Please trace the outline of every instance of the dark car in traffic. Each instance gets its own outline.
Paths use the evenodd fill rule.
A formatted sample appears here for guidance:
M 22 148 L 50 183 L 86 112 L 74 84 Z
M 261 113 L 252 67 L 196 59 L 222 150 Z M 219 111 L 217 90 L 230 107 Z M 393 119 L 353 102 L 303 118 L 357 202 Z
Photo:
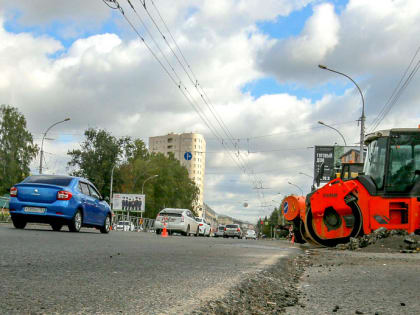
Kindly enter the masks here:
M 67 225 L 70 231 L 77 232 L 83 227 L 93 227 L 98 229 L 103 233 L 109 233 L 113 214 L 108 204 L 102 197 L 94 185 L 86 179 L 78 177 L 55 175 L 34 175 L 26 178 L 20 183 L 13 186 L 10 190 L 10 197 L 9 210 L 14 227 L 20 229 L 24 229 L 27 223 L 49 223 L 54 231 L 59 231 L 63 225 Z

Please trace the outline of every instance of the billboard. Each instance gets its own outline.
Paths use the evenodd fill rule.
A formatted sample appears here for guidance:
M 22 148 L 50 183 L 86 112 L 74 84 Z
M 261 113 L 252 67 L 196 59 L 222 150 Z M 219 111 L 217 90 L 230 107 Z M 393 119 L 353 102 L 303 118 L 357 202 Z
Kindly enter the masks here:
M 321 164 L 324 163 L 324 173 L 321 179 L 321 183 L 326 183 L 333 179 L 333 177 L 341 168 L 341 159 L 343 155 L 353 150 L 359 152 L 359 147 L 351 146 L 315 146 L 314 167 L 314 177 L 315 179 L 320 169 Z
M 314 178 L 316 178 L 322 164 L 323 162 L 324 164 L 324 171 L 323 176 L 321 179 L 322 184 L 331 180 L 334 168 L 334 146 L 315 146 L 314 173 Z
M 115 193 L 113 196 L 112 209 L 115 210 L 120 210 L 134 212 L 144 212 L 145 210 L 145 195 L 139 194 L 128 194 Z

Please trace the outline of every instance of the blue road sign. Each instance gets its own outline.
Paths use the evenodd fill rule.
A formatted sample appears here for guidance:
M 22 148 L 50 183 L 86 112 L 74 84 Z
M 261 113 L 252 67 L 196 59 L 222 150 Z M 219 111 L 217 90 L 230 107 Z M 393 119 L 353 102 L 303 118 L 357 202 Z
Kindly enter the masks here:
M 289 207 L 287 202 L 285 202 L 284 205 L 283 210 L 284 208 L 284 212 L 286 215 L 288 211 L 288 207 Z
M 191 160 L 192 158 L 192 156 L 191 152 L 186 152 L 184 155 L 185 160 Z

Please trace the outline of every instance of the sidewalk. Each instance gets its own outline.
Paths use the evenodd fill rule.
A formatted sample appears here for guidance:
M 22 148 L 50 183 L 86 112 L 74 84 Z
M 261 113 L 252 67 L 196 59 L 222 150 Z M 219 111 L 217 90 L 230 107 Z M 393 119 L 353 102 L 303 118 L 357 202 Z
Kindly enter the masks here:
M 353 251 L 342 251 L 335 249 L 318 248 L 306 250 L 306 254 L 310 257 L 311 265 L 307 267 L 300 279 L 298 288 L 301 294 L 297 305 L 286 309 L 286 314 L 392 314 L 420 314 L 420 254 L 380 253 Z

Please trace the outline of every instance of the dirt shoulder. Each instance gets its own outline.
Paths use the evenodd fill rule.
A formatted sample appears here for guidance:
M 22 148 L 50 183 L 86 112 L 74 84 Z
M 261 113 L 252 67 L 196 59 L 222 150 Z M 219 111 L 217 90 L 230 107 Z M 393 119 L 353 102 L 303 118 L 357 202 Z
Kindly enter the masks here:
M 300 250 L 296 248 L 295 254 L 280 258 L 275 264 L 259 272 L 248 274 L 239 284 L 234 287 L 222 298 L 210 301 L 200 308 L 192 312 L 192 314 L 242 314 L 276 314 L 285 312 L 286 307 L 295 305 L 299 300 L 300 293 L 297 287 L 305 267 L 310 263 L 308 257 Z
M 331 314 L 335 313 L 348 314 L 420 314 L 419 288 L 420 282 L 420 253 L 409 254 L 399 252 L 402 237 L 381 240 L 368 247 L 354 251 L 346 250 L 319 248 L 310 248 L 306 252 L 310 258 L 310 264 L 300 278 L 298 290 L 300 290 L 299 301 L 295 306 L 286 309 L 286 314 Z

